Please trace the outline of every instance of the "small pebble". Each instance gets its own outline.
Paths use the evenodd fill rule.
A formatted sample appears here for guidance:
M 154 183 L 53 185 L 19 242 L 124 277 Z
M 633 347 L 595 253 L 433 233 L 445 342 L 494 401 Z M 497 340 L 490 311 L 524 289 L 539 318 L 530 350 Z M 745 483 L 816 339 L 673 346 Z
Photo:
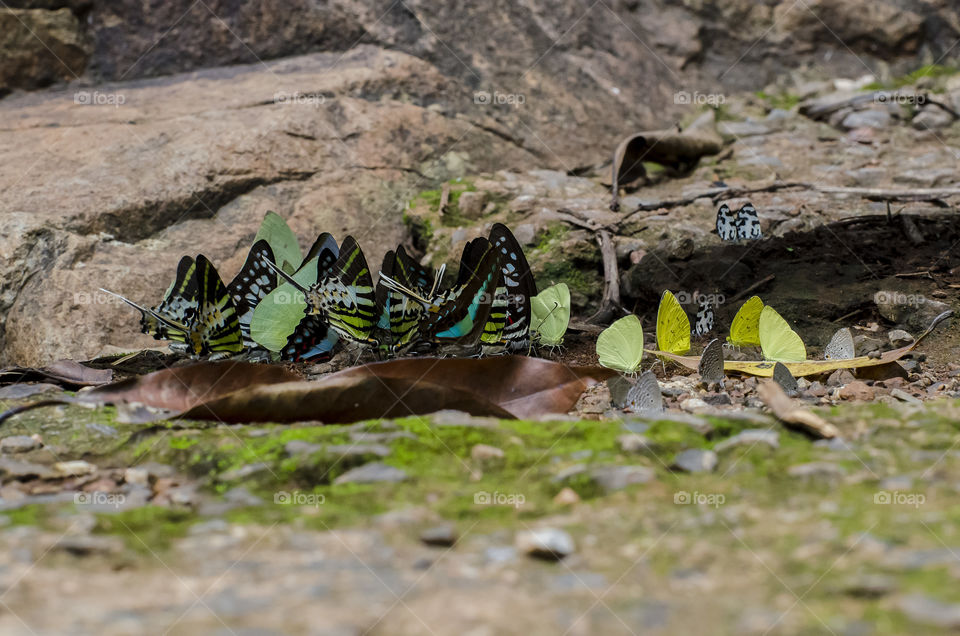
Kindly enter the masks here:
M 516 544 L 519 550 L 532 557 L 553 561 L 561 560 L 575 551 L 575 544 L 571 536 L 565 531 L 554 528 L 543 528 L 521 532 L 517 535 Z

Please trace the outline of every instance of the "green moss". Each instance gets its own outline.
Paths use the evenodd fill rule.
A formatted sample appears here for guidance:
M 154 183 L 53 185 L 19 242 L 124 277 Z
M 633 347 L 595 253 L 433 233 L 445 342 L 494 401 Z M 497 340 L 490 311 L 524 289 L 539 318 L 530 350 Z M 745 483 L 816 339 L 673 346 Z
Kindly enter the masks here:
M 757 91 L 755 95 L 769 104 L 772 109 L 778 109 L 789 110 L 798 104 L 802 99 L 797 95 L 786 93 L 769 94 L 762 91 Z
M 885 82 L 873 82 L 865 86 L 865 90 L 889 90 L 915 84 L 922 79 L 926 78 L 937 79 L 951 76 L 960 72 L 960 68 L 936 64 L 921 67 L 907 74 Z
M 196 515 L 190 510 L 153 506 L 147 506 L 111 514 L 97 514 L 97 522 L 93 532 L 99 534 L 113 534 L 123 537 L 127 546 L 137 552 L 148 553 L 166 549 L 174 539 L 184 536 L 191 525 L 197 521 Z

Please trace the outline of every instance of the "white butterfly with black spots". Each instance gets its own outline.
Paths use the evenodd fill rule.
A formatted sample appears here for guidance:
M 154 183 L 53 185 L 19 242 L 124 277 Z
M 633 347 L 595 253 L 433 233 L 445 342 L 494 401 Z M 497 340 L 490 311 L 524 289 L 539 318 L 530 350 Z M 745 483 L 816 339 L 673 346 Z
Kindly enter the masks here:
M 739 240 L 758 240 L 762 238 L 762 234 L 757 211 L 752 204 L 748 202 L 737 211 L 736 222 L 736 238 Z
M 714 324 L 714 313 L 711 302 L 707 296 L 702 296 L 699 302 L 700 306 L 698 310 L 694 330 L 695 335 L 699 336 L 703 336 L 712 331 Z
M 716 231 L 722 241 L 731 242 L 737 240 L 737 232 L 736 217 L 726 204 L 722 204 L 718 211 L 716 219 Z

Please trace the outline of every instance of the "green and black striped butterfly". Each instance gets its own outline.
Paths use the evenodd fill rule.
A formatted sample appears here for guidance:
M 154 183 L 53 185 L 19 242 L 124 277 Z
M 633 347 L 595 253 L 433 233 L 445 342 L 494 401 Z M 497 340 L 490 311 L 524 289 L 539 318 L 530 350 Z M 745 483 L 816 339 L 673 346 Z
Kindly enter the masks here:
M 260 346 L 250 338 L 250 324 L 255 308 L 263 299 L 267 295 L 277 287 L 277 276 L 265 262 L 275 262 L 273 251 L 266 239 L 261 239 L 253 245 L 241 270 L 227 286 L 236 308 L 243 340 L 245 347 L 252 349 Z
M 412 289 L 421 290 L 421 280 L 409 278 L 412 269 L 404 266 L 399 262 L 398 255 L 406 256 L 402 246 L 398 246 L 397 252 L 389 251 L 384 257 L 376 287 L 376 304 L 379 317 L 377 327 L 388 335 L 385 352 L 390 355 L 402 354 L 415 340 L 418 334 L 420 322 L 423 314 L 423 304 L 397 291 L 388 288 L 384 281 L 386 277 L 391 277 L 403 285 Z
M 437 293 L 429 299 L 388 276 L 380 276 L 387 287 L 421 303 L 424 309 L 423 316 L 419 329 L 419 343 L 432 347 L 439 346 L 442 350 L 462 352 L 476 348 L 490 315 L 495 289 L 501 276 L 499 255 L 485 239 L 478 239 L 465 249 L 466 262 L 462 261 L 456 284 L 452 289 Z
M 176 281 L 159 305 L 153 309 L 143 307 L 123 297 L 108 291 L 136 309 L 141 312 L 141 328 L 146 333 L 152 334 L 157 339 L 167 339 L 175 342 L 171 349 L 185 351 L 193 357 L 210 356 L 213 360 L 242 352 L 244 347 L 237 311 L 230 294 L 213 265 L 201 254 L 194 261 L 185 256 L 180 262 Z
M 375 293 L 371 274 L 362 251 L 354 238 L 348 235 L 340 246 L 338 259 L 327 275 L 309 288 L 305 288 L 276 266 L 271 265 L 277 273 L 305 294 L 308 314 L 321 314 L 329 326 L 343 337 L 375 348 L 380 344 L 371 335 L 377 323 Z

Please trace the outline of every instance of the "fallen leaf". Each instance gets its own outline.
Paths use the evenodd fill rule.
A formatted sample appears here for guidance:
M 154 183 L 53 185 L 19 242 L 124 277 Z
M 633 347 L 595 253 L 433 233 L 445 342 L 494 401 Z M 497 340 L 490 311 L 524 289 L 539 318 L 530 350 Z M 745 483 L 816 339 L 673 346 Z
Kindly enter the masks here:
M 776 382 L 771 380 L 759 382 L 757 392 L 761 400 L 768 406 L 775 417 L 789 427 L 799 430 L 811 436 L 830 439 L 839 436 L 839 431 L 836 427 L 790 398 Z
M 0 385 L 6 385 L 30 382 L 52 381 L 67 388 L 75 388 L 108 384 L 113 378 L 113 372 L 108 369 L 95 369 L 71 360 L 62 360 L 45 367 L 39 368 L 11 367 L 0 371 Z

